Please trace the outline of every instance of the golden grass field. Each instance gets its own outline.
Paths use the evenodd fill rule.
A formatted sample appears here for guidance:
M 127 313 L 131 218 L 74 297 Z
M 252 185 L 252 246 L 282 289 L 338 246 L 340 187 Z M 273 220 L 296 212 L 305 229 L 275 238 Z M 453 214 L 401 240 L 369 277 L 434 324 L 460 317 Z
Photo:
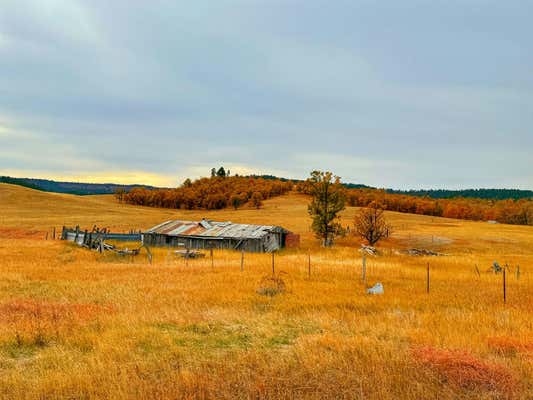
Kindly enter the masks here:
M 262 210 L 186 211 L 154 209 L 118 204 L 111 195 L 81 197 L 40 192 L 0 183 L 0 399 L 128 399 L 227 398 L 468 399 L 533 399 L 533 227 L 500 225 L 394 213 L 386 215 L 395 228 L 394 235 L 380 246 L 383 255 L 367 258 L 367 283 L 382 282 L 386 292 L 381 296 L 367 295 L 361 278 L 361 255 L 356 251 L 361 241 L 353 236 L 340 239 L 332 249 L 321 249 L 309 229 L 310 221 L 306 211 L 307 198 L 294 194 L 267 200 Z M 285 250 L 276 256 L 276 269 L 281 272 L 289 291 L 272 297 L 257 294 L 262 278 L 271 272 L 270 254 L 245 254 L 244 271 L 240 272 L 240 253 L 225 251 L 214 252 L 214 269 L 209 258 L 186 261 L 174 257 L 168 249 L 154 249 L 154 263 L 150 265 L 143 253 L 134 260 L 90 251 L 65 242 L 44 239 L 55 227 L 79 225 L 90 229 L 94 224 L 116 231 L 147 228 L 171 218 L 195 219 L 203 217 L 236 222 L 278 224 L 303 235 L 301 250 Z M 502 276 L 486 272 L 494 259 L 511 267 L 507 275 L 507 304 L 502 300 Z M 394 252 L 411 246 L 431 249 L 447 254 L 441 257 L 411 257 Z M 342 215 L 343 224 L 350 225 L 357 209 L 348 207 Z M 426 265 L 431 263 L 431 293 L 426 293 Z M 308 253 L 311 257 L 311 274 L 308 278 Z M 520 265 L 520 276 L 516 277 L 516 265 Z

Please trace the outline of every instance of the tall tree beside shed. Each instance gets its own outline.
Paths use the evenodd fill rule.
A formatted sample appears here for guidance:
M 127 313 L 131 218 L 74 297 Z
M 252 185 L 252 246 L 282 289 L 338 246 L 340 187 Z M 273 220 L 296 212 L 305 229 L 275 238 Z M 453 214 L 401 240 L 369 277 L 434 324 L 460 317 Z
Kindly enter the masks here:
M 345 208 L 345 191 L 338 176 L 334 176 L 331 172 L 313 171 L 310 178 L 308 180 L 310 192 L 312 199 L 308 207 L 308 211 L 312 219 L 312 228 L 316 236 L 321 239 L 323 246 L 331 246 L 335 237 L 343 231 L 339 221 L 338 213 Z

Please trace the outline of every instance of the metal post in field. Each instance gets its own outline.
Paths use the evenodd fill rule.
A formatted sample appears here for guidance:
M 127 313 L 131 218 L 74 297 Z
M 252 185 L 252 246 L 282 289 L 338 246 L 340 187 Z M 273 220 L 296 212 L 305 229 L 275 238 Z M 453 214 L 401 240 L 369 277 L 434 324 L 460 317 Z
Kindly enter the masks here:
M 244 269 L 244 249 L 242 249 L 241 252 L 241 260 L 240 269 L 242 273 Z

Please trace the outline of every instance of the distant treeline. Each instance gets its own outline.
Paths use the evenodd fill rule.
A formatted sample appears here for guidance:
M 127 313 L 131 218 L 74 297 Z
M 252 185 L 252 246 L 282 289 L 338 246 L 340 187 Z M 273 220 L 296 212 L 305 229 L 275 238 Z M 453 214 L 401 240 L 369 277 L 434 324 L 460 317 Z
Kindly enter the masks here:
M 36 185 L 30 182 L 25 178 L 16 178 L 5 176 L 0 176 L 0 183 L 4 183 L 16 185 L 25 187 L 30 188 L 36 190 L 40 190 L 42 191 L 43 189 Z
M 405 190 L 407 191 L 400 190 L 386 189 L 387 193 L 402 194 L 420 197 L 428 197 L 436 199 L 447 199 L 460 197 L 465 198 L 491 199 L 493 200 L 516 199 L 533 199 L 533 190 L 505 189 L 475 189 L 453 190 L 438 189 L 424 190 Z
M 0 176 L 0 183 L 9 183 L 43 191 L 81 195 L 104 194 L 112 194 L 121 188 L 125 191 L 129 191 L 134 188 L 162 189 L 147 185 L 129 185 L 105 183 L 104 184 L 71 182 L 62 182 L 50 180 L 29 178 L 17 178 L 5 176 Z M 386 193 L 397 194 L 401 194 L 419 197 L 427 197 L 437 199 L 449 199 L 458 197 L 467 198 L 473 198 L 498 200 L 509 199 L 522 199 L 533 198 L 533 190 L 505 189 L 476 189 L 454 190 L 439 189 L 427 190 L 403 190 L 385 189 Z M 278 181 L 299 183 L 304 181 L 302 180 L 285 178 L 272 175 L 248 175 L 247 177 Z M 342 184 L 348 189 L 360 188 L 369 189 L 377 189 L 363 184 L 345 183 Z
M 131 190 L 137 187 L 143 187 L 151 189 L 155 189 L 155 187 L 143 185 L 127 185 L 104 183 L 105 184 L 91 183 L 65 182 L 60 182 L 51 180 L 28 178 L 16 178 L 5 176 L 0 176 L 0 183 L 7 183 L 27 187 L 32 189 L 50 192 L 70 194 L 81 195 L 112 194 L 121 189 L 127 191 Z
M 119 191 L 115 194 L 119 201 L 123 201 L 130 204 L 157 207 L 181 209 L 221 209 L 229 207 L 238 208 L 243 205 L 249 203 L 255 207 L 260 207 L 262 200 L 284 194 L 293 189 L 293 182 L 251 177 L 231 176 L 215 176 L 208 178 L 201 178 L 194 181 L 188 179 L 177 189 L 161 189 L 151 190 L 143 188 L 135 188 L 126 193 Z
M 371 204 L 376 204 L 384 209 L 398 212 L 470 220 L 493 220 L 503 223 L 523 225 L 533 225 L 533 199 L 517 199 L 493 200 L 468 198 L 436 199 L 403 194 L 390 193 L 386 190 L 374 189 L 346 189 L 346 204 L 352 206 L 365 207 Z M 296 185 L 296 190 L 303 193 L 310 193 L 309 184 L 305 182 L 301 182 Z
M 470 198 L 494 200 L 515 199 L 533 199 L 533 190 L 507 189 L 491 189 L 487 188 L 475 189 L 449 190 L 445 189 L 413 190 L 380 189 L 363 184 L 347 183 L 341 183 L 346 189 L 371 189 L 384 190 L 388 193 L 395 194 L 400 194 L 419 197 L 427 197 L 435 199 Z M 291 181 L 297 184 L 305 181 L 300 179 L 289 179 L 272 175 L 250 175 L 250 176 L 259 178 L 286 181 Z

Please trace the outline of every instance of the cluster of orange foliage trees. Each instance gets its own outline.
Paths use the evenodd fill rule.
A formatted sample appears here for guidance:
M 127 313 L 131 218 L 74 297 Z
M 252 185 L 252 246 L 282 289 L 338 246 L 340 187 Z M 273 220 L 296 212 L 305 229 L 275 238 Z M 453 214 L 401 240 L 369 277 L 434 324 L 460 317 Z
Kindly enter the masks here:
M 249 177 L 234 176 L 230 177 L 213 176 L 209 178 L 201 178 L 192 182 L 188 178 L 181 187 L 174 189 L 164 189 L 152 190 L 141 188 L 135 188 L 127 193 L 117 194 L 118 199 L 127 203 L 137 205 L 156 207 L 184 209 L 222 209 L 228 207 L 238 208 L 247 203 L 257 208 L 261 206 L 262 200 L 284 194 L 293 189 L 293 182 L 286 181 Z
M 366 207 L 371 204 L 377 204 L 385 210 L 416 214 L 471 220 L 493 220 L 503 223 L 523 225 L 533 225 L 533 201 L 528 199 L 512 200 L 494 200 L 467 198 L 437 199 L 430 198 L 388 193 L 384 190 L 360 188 L 362 189 L 346 189 L 346 203 L 350 206 Z M 309 193 L 308 182 L 301 182 L 296 185 L 296 190 L 303 193 Z
M 310 181 L 300 181 L 296 185 L 291 181 L 276 179 L 267 179 L 259 177 L 227 176 L 213 176 L 192 181 L 188 179 L 177 189 L 155 189 L 135 188 L 127 193 L 117 193 L 118 200 L 131 204 L 156 207 L 183 209 L 220 209 L 231 207 L 236 209 L 245 204 L 260 208 L 262 200 L 288 193 L 295 187 L 298 192 L 310 194 Z M 511 200 L 497 200 L 465 198 L 437 199 L 400 194 L 388 193 L 384 190 L 367 188 L 345 189 L 346 204 L 350 206 L 366 207 L 371 204 L 377 204 L 385 210 L 416 214 L 471 220 L 493 220 L 503 223 L 525 225 L 533 225 L 533 201 L 529 199 Z

